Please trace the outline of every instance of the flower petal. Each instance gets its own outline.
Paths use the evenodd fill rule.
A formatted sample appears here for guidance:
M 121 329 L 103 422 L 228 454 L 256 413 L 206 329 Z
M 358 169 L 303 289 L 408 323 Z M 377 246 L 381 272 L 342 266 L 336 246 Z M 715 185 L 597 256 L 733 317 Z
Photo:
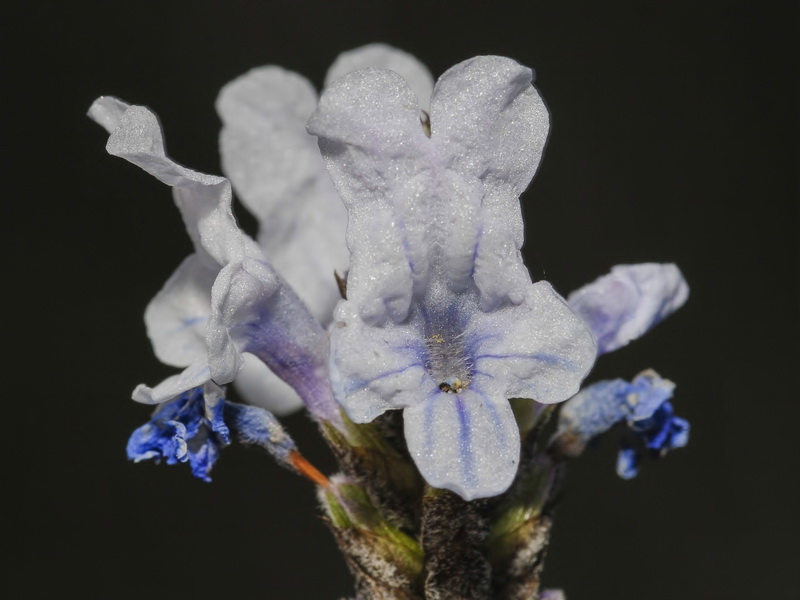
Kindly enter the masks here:
M 223 419 L 222 409 L 224 402 L 222 390 L 212 382 L 204 386 L 189 390 L 172 401 L 160 405 L 154 412 L 150 421 L 132 434 L 127 445 L 128 458 L 135 462 L 151 459 L 158 461 L 164 458 L 169 466 L 188 461 L 194 476 L 210 482 L 210 472 L 219 455 L 220 449 L 230 443 L 228 428 Z
M 606 432 L 618 422 L 626 421 L 628 427 L 648 449 L 664 453 L 688 442 L 688 422 L 674 416 L 670 401 L 675 385 L 671 381 L 661 378 L 654 370 L 645 370 L 630 382 L 620 379 L 600 381 L 583 389 L 563 405 L 559 413 L 558 427 L 551 442 L 565 456 L 578 456 L 590 440 Z M 623 477 L 634 476 L 638 457 L 627 451 L 619 456 L 618 468 Z
M 427 271 L 429 245 L 425 240 L 431 214 L 419 193 L 429 178 L 420 175 L 428 160 L 424 143 L 428 141 L 419 119 L 419 107 L 413 92 L 398 74 L 388 70 L 365 69 L 349 74 L 333 82 L 320 99 L 320 104 L 308 123 L 308 132 L 320 137 L 320 149 L 328 165 L 329 171 L 349 213 L 347 240 L 352 255 L 348 280 L 348 296 L 360 305 L 364 317 L 375 323 L 390 319 L 398 323 L 407 315 L 412 296 L 415 272 L 422 278 Z
M 245 353 L 243 357 L 243 364 L 234 381 L 234 386 L 244 400 L 248 403 L 268 410 L 279 416 L 287 415 L 297 410 L 303 406 L 303 402 L 295 390 L 273 373 L 262 361 L 251 354 Z
M 156 116 L 148 109 L 142 106 L 130 106 L 115 98 L 100 97 L 89 110 L 90 116 L 102 124 L 116 124 L 110 135 L 106 148 L 110 155 L 124 158 L 173 188 L 173 195 L 194 244 L 198 259 L 221 266 L 233 260 L 241 260 L 246 255 L 260 255 L 258 248 L 238 227 L 231 211 L 231 188 L 227 179 L 193 171 L 175 163 L 165 155 L 162 132 Z
M 268 66 L 253 70 L 226 85 L 217 99 L 217 109 L 224 125 L 220 135 L 220 147 L 224 172 L 231 180 L 238 196 L 259 220 L 259 242 L 269 260 L 286 278 L 318 320 L 325 325 L 330 321 L 332 309 L 339 297 L 333 274 L 335 269 L 344 274 L 348 265 L 348 253 L 345 243 L 346 213 L 321 159 L 316 140 L 306 132 L 305 124 L 317 104 L 317 95 L 308 81 L 298 75 L 278 67 Z
M 152 387 L 141 384 L 136 387 L 131 396 L 134 401 L 146 404 L 158 404 L 172 400 L 185 393 L 210 381 L 211 377 L 207 359 L 203 358 L 191 364 L 179 374 L 168 377 L 156 386 Z
M 434 85 L 433 77 L 427 67 L 413 56 L 403 51 L 384 44 L 377 43 L 360 47 L 340 54 L 329 69 L 325 79 L 325 88 L 329 87 L 332 82 L 350 72 L 370 67 L 391 70 L 402 76 L 414 92 L 419 101 L 420 108 L 427 111 Z
M 172 366 L 185 367 L 197 360 L 204 359 L 207 353 L 205 338 L 206 323 L 211 312 L 210 296 L 213 283 L 219 269 L 199 259 L 195 253 L 187 257 L 149 304 L 145 312 L 145 319 L 148 335 L 152 342 L 156 356 L 163 362 Z
M 423 402 L 404 410 L 405 435 L 410 453 L 426 481 L 432 486 L 451 490 L 467 500 L 497 495 L 507 490 L 513 480 L 517 470 L 520 448 L 519 432 L 510 405 L 505 398 L 493 400 L 478 387 L 473 386 L 457 394 L 436 391 Z
M 541 160 L 549 128 L 549 116 L 543 101 L 532 85 L 533 71 L 507 58 L 495 56 L 482 56 L 463 62 L 449 69 L 437 82 L 431 104 L 431 120 L 432 138 L 442 144 L 446 153 L 455 158 L 448 167 L 460 173 L 464 180 L 480 180 L 482 223 L 492 225 L 482 227 L 474 252 L 474 280 L 482 294 L 482 307 L 489 310 L 503 302 L 530 279 L 520 253 L 524 235 L 521 211 L 518 197 L 528 186 Z
M 357 308 L 350 302 L 341 302 L 337 308 L 335 322 L 331 330 L 331 364 L 330 368 L 335 397 L 345 410 L 351 420 L 357 423 L 368 423 L 388 409 L 411 406 L 423 401 L 426 395 L 439 390 L 425 368 L 424 342 L 420 340 L 416 322 L 399 325 L 388 324 L 383 327 L 374 327 L 360 318 Z
M 588 323 L 598 341 L 598 355 L 619 349 L 645 333 L 684 304 L 688 297 L 689 288 L 678 267 L 673 264 L 644 263 L 633 265 L 616 265 L 610 273 L 571 293 L 568 298 L 569 305 Z
M 579 317 L 572 312 L 563 299 L 552 288 L 548 282 L 542 281 L 529 286 L 523 303 L 517 306 L 510 306 L 487 313 L 477 311 L 470 326 L 470 338 L 474 339 L 472 356 L 475 372 L 489 376 L 503 384 L 503 398 L 529 398 L 541 403 L 561 402 L 574 395 L 593 365 L 597 353 L 591 333 Z
M 334 422 L 339 420 L 338 408 L 333 400 L 327 373 L 328 353 L 329 345 L 326 333 L 291 289 L 267 263 L 250 258 L 228 264 L 220 271 L 212 290 L 212 312 L 206 331 L 211 376 L 217 383 L 231 382 L 243 364 L 242 352 L 248 352 L 258 357 L 280 378 L 294 388 L 315 416 Z
M 456 65 L 444 73 L 436 83 L 431 102 L 431 122 L 432 136 L 443 140 L 457 160 L 452 168 L 488 180 L 491 184 L 506 188 L 517 198 L 527 187 L 540 162 L 549 130 L 549 115 L 543 101 L 532 84 L 533 71 L 508 58 L 497 56 L 479 56 Z

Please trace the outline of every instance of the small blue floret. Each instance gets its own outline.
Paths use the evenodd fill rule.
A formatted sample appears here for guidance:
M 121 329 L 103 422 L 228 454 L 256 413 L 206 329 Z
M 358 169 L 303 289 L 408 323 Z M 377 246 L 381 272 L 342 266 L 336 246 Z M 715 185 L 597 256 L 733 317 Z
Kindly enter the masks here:
M 553 442 L 568 456 L 577 456 L 591 440 L 606 432 L 617 423 L 626 422 L 630 434 L 623 440 L 617 459 L 617 473 L 621 478 L 630 479 L 636 476 L 642 453 L 649 453 L 655 456 L 661 456 L 673 449 L 685 446 L 688 442 L 690 427 L 688 421 L 674 415 L 674 410 L 670 401 L 674 387 L 673 383 L 658 376 L 654 371 L 648 370 L 639 375 L 631 383 L 620 379 L 599 382 L 582 390 L 564 405 L 559 416 L 559 427 Z
M 127 444 L 127 457 L 136 462 L 152 459 L 159 462 L 163 459 L 170 465 L 185 462 L 189 463 L 194 476 L 205 481 L 210 481 L 210 472 L 219 455 L 221 449 L 230 443 L 228 429 L 223 420 L 223 399 L 212 404 L 206 402 L 202 388 L 196 388 L 185 393 L 174 400 L 161 405 L 154 412 L 150 421 L 133 432 Z

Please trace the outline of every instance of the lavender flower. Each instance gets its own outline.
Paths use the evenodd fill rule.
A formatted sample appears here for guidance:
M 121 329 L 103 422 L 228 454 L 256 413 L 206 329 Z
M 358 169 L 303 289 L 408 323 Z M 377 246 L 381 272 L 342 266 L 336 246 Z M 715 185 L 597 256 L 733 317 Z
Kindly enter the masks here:
M 549 124 L 546 108 L 531 83 L 532 71 L 502 57 L 479 57 L 455 66 L 439 79 L 431 97 L 429 117 L 404 79 L 392 71 L 367 69 L 344 76 L 328 87 L 308 125 L 309 132 L 320 137 L 320 148 L 350 217 L 347 241 L 352 254 L 346 299 L 337 306 L 334 319 L 331 366 L 335 395 L 353 421 L 365 424 L 389 409 L 404 409 L 405 437 L 412 457 L 429 485 L 451 489 L 466 499 L 496 495 L 506 490 L 516 474 L 520 447 L 519 433 L 508 399 L 517 396 L 545 403 L 561 402 L 574 394 L 593 362 L 597 350 L 588 328 L 546 282 L 532 283 L 520 256 L 523 230 L 518 196 L 529 183 L 540 161 Z
M 227 179 L 194 172 L 173 162 L 165 156 L 161 129 L 154 114 L 144 107 L 132 106 L 114 98 L 106 97 L 97 100 L 90 109 L 90 115 L 111 133 L 107 147 L 108 153 L 127 159 L 174 188 L 174 197 L 196 250 L 183 262 L 148 307 L 146 318 L 149 334 L 161 361 L 186 369 L 154 387 L 140 385 L 134 390 L 133 399 L 151 405 L 171 400 L 212 380 L 220 385 L 232 382 L 243 365 L 245 352 L 260 359 L 279 377 L 292 386 L 317 418 L 339 422 L 339 412 L 332 399 L 327 372 L 328 343 L 326 333 L 292 290 L 266 260 L 259 246 L 239 230 L 231 211 L 231 189 Z

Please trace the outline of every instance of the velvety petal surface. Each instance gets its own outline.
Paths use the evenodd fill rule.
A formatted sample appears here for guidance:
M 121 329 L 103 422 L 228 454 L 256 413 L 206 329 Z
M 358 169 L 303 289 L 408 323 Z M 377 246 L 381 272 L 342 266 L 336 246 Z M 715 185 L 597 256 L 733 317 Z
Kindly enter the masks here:
M 390 70 L 400 75 L 408 84 L 415 94 L 419 101 L 419 105 L 422 110 L 429 110 L 430 99 L 434 85 L 433 77 L 427 67 L 411 54 L 385 44 L 376 43 L 360 47 L 340 54 L 328 70 L 324 84 L 327 89 L 333 81 L 351 72 L 366 68 L 373 68 Z
M 404 420 L 408 449 L 423 476 L 431 486 L 453 490 L 466 500 L 497 495 L 505 491 L 513 480 L 518 467 L 520 447 L 519 432 L 510 404 L 503 398 L 481 388 L 482 383 L 492 384 L 479 378 L 469 388 L 460 393 L 445 393 L 437 389 L 422 402 L 404 411 Z
M 449 166 L 467 180 L 479 181 L 482 219 L 475 251 L 473 277 L 482 294 L 482 303 L 485 308 L 492 308 L 512 296 L 530 280 L 519 252 L 523 242 L 523 224 L 518 196 L 527 188 L 540 162 L 549 130 L 549 116 L 545 104 L 532 84 L 534 72 L 508 58 L 496 56 L 481 56 L 461 63 L 446 71 L 436 84 L 431 105 L 431 119 L 432 139 L 440 142 L 445 153 L 453 158 Z
M 569 308 L 563 298 L 554 291 L 548 282 L 542 281 L 527 287 L 524 301 L 518 305 L 511 305 L 491 312 L 475 311 L 469 328 L 468 339 L 472 340 L 470 356 L 474 372 L 503 383 L 499 390 L 503 398 L 528 398 L 546 404 L 561 402 L 575 394 L 594 363 L 596 352 L 594 342 L 584 323 Z
M 351 73 L 333 82 L 323 95 L 318 108 L 309 121 L 307 131 L 320 137 L 320 148 L 349 215 L 347 240 L 351 253 L 350 270 L 348 278 L 348 297 L 358 303 L 364 318 L 376 322 L 390 319 L 398 323 L 407 316 L 415 280 L 425 280 L 428 267 L 428 243 L 424 240 L 432 213 L 427 206 L 429 178 L 423 173 L 428 147 L 422 145 L 428 140 L 419 119 L 419 106 L 413 92 L 398 74 L 387 70 L 366 69 Z

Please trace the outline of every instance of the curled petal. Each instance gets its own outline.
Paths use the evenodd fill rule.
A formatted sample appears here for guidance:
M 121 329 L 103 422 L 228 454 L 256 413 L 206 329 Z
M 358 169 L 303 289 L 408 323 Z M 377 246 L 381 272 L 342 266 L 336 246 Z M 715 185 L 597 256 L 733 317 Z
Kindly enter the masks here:
M 203 385 L 211 380 L 210 372 L 207 359 L 203 358 L 194 362 L 180 373 L 169 377 L 154 387 L 150 387 L 143 384 L 138 385 L 133 392 L 132 397 L 134 401 L 146 404 L 159 404 L 174 399 L 187 392 Z
M 294 388 L 314 415 L 336 423 L 339 419 L 327 376 L 328 342 L 325 332 L 293 292 L 266 262 L 252 259 L 231 263 L 221 270 L 212 290 L 212 315 L 207 328 L 207 339 L 211 377 L 218 382 L 231 381 L 243 364 L 242 352 L 248 352 L 260 358 L 275 374 Z
M 199 260 L 215 263 L 220 266 L 232 260 L 241 259 L 247 254 L 258 253 L 257 246 L 239 230 L 231 210 L 231 189 L 227 179 L 193 171 L 179 165 L 165 155 L 162 131 L 155 115 L 144 106 L 130 106 L 115 98 L 101 97 L 90 107 L 89 115 L 103 125 L 116 125 L 110 132 L 107 148 L 109 154 L 123 158 L 134 164 L 173 188 L 173 194 L 194 245 Z
M 432 486 L 452 490 L 467 500 L 497 495 L 505 491 L 513 480 L 517 470 L 520 448 L 519 432 L 509 403 L 503 398 L 495 402 L 476 385 L 460 393 L 444 393 L 437 390 L 424 401 L 404 411 L 405 435 L 410 453 L 424 478 Z
M 580 443 L 580 449 L 593 438 L 603 433 L 620 421 L 638 422 L 651 417 L 661 405 L 671 397 L 675 386 L 673 382 L 662 378 L 651 369 L 640 374 L 631 382 L 621 379 L 601 381 L 584 388 L 561 407 L 556 437 L 565 433 Z
M 134 431 L 127 445 L 128 458 L 134 461 L 165 459 L 168 465 L 188 462 L 195 477 L 210 482 L 210 472 L 219 455 L 220 450 L 230 443 L 229 430 L 223 419 L 224 400 L 222 390 L 212 382 L 190 390 L 170 402 L 159 405 L 148 423 Z
M 598 355 L 616 350 L 642 335 L 683 305 L 688 298 L 689 288 L 678 267 L 673 264 L 644 263 L 633 265 L 620 265 L 613 267 L 610 273 L 575 291 L 568 298 L 569 304 L 587 323 L 596 337 L 598 345 Z

